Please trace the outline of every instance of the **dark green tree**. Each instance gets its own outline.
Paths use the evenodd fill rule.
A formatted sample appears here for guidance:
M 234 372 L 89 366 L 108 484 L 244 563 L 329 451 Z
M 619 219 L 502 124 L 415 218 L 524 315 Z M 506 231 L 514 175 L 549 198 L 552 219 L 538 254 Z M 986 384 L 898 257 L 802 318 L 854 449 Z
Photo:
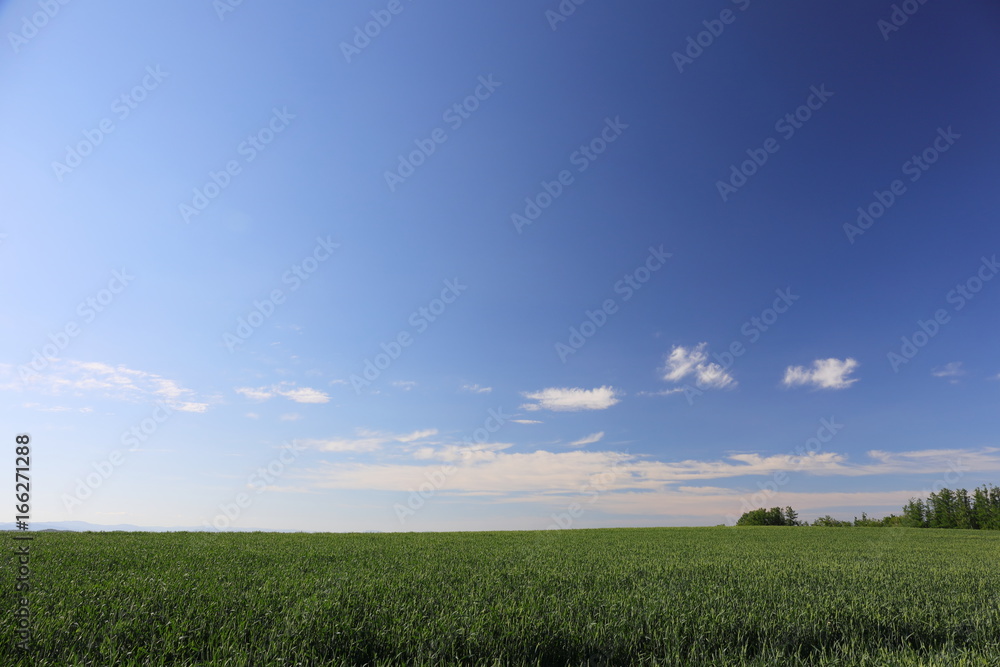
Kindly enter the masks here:
M 883 526 L 882 520 L 878 519 L 869 518 L 866 512 L 863 512 L 861 519 L 855 517 L 853 525 L 860 527 L 879 527 Z
M 974 490 L 972 500 L 972 508 L 973 520 L 977 528 L 984 529 L 989 529 L 991 526 L 991 517 L 992 513 L 990 504 L 989 491 L 986 487 L 979 487 Z
M 848 521 L 843 521 L 835 519 L 829 515 L 817 518 L 812 525 L 819 527 L 850 527 L 852 524 Z
M 954 496 L 954 504 L 955 528 L 965 529 L 976 528 L 979 526 L 974 525 L 974 515 L 971 501 L 968 493 L 966 489 L 962 488 L 955 491 Z
M 737 526 L 791 526 L 800 525 L 797 521 L 797 514 L 791 507 L 787 507 L 783 510 L 777 506 L 766 510 L 762 508 L 746 512 L 737 521 Z
M 909 527 L 927 527 L 926 514 L 926 505 L 922 499 L 915 499 L 911 498 L 909 502 L 903 507 L 903 525 Z
M 939 492 L 930 494 L 928 501 L 930 507 L 928 521 L 931 528 L 956 528 L 956 506 L 955 495 L 953 491 L 947 488 L 943 488 Z
M 988 491 L 988 497 L 987 508 L 985 512 L 987 516 L 985 528 L 995 530 L 1000 530 L 1000 487 L 995 486 L 991 486 Z
M 956 528 L 992 530 L 1000 530 L 1000 487 L 992 485 L 985 485 L 975 489 L 971 494 L 965 489 L 953 490 L 946 488 L 930 493 L 927 499 L 911 499 L 903 508 L 903 514 L 900 518 L 901 525 L 909 527 Z
M 766 510 L 762 508 L 746 512 L 739 518 L 736 524 L 738 526 L 761 526 L 766 525 Z

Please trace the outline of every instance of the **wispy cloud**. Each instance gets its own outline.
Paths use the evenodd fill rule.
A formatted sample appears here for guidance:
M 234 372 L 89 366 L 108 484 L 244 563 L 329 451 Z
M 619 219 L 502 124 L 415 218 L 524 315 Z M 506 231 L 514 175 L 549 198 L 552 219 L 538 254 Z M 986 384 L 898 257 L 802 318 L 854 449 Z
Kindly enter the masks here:
M 24 403 L 22 407 L 42 412 L 72 412 L 89 413 L 93 412 L 93 409 L 89 407 L 75 408 L 64 406 L 48 406 L 37 403 Z
M 396 434 L 386 433 L 364 429 L 357 429 L 355 438 L 304 439 L 299 442 L 308 448 L 326 452 L 345 452 L 366 453 L 375 452 L 381 450 L 387 445 L 398 443 L 402 445 L 408 445 L 433 436 L 439 432 L 435 429 L 420 430 L 405 434 Z
M 492 391 L 492 387 L 483 387 L 478 384 L 466 384 L 461 387 L 461 390 L 466 392 L 473 393 L 489 393 Z
M 300 403 L 316 404 L 329 402 L 329 396 L 323 392 L 312 388 L 303 388 L 284 390 L 276 390 L 276 393 L 295 402 Z
M 297 442 L 305 447 L 325 452 L 354 452 L 358 453 L 373 452 L 379 450 L 388 440 L 379 436 L 366 436 L 368 437 L 348 438 L 313 439 L 305 439 Z
M 646 391 L 638 392 L 637 395 L 640 396 L 665 396 L 674 394 L 678 393 L 682 393 L 686 390 L 682 387 L 668 389 L 652 392 Z
M 729 387 L 735 387 L 737 383 L 724 369 L 721 365 L 708 361 L 708 356 L 706 351 L 707 343 L 703 342 L 691 348 L 680 346 L 674 346 L 666 359 L 665 365 L 662 371 L 664 380 L 672 382 L 678 382 L 688 377 L 693 377 L 700 389 L 721 389 Z
M 508 421 L 513 423 L 524 424 L 539 424 L 544 423 L 539 420 L 523 419 L 512 419 Z
M 569 443 L 569 446 L 574 447 L 584 446 L 598 442 L 604 437 L 605 433 L 602 431 L 591 434 L 573 442 Z
M 502 450 L 511 448 L 515 445 L 510 443 L 454 444 L 455 443 L 421 447 L 413 451 L 413 458 L 419 460 L 431 460 L 439 462 L 452 463 L 460 462 L 466 465 L 474 465 L 496 460 Z
M 531 411 L 543 410 L 563 411 L 603 410 L 618 403 L 617 392 L 612 387 L 604 386 L 589 390 L 577 388 L 549 388 L 536 392 L 523 392 L 524 397 L 537 402 L 523 404 L 521 408 Z
M 462 462 L 462 473 L 451 478 L 447 492 L 457 494 L 494 496 L 498 501 L 525 502 L 524 494 L 536 494 L 540 497 L 578 493 L 581 486 L 603 476 L 608 493 L 633 493 L 676 492 L 685 488 L 696 495 L 711 492 L 698 483 L 729 478 L 771 476 L 780 472 L 829 477 L 853 477 L 902 474 L 937 474 L 952 471 L 956 467 L 984 472 L 1000 471 L 1000 448 L 924 450 L 901 452 L 870 451 L 864 461 L 852 462 L 846 454 L 828 452 L 794 455 L 735 454 L 721 459 L 705 460 L 657 461 L 628 453 L 590 450 L 515 452 L 510 444 L 496 443 L 469 448 L 460 445 L 428 446 L 412 452 L 413 462 L 351 463 L 330 463 L 304 474 L 320 487 L 404 491 L 442 461 Z M 731 497 L 740 493 L 740 488 L 717 490 Z M 609 480 L 607 471 L 615 471 Z
M 265 388 L 239 387 L 241 388 L 235 388 L 235 392 L 255 401 L 264 401 L 274 397 L 274 392 Z
M 115 366 L 101 362 L 85 362 L 74 360 L 52 359 L 44 373 L 33 372 L 20 376 L 10 364 L 0 365 L 0 390 L 24 392 L 34 392 L 54 396 L 95 396 L 106 399 L 140 403 L 160 401 L 175 410 L 198 413 L 205 412 L 209 404 L 204 399 L 198 400 L 195 392 L 182 386 L 177 382 L 157 374 L 129 368 L 123 365 Z
M 942 378 L 949 378 L 950 383 L 955 384 L 958 382 L 957 378 L 965 375 L 962 362 L 950 362 L 941 367 L 938 367 L 932 370 L 932 376 Z
M 417 384 L 415 381 L 397 381 L 390 382 L 391 385 L 406 391 L 413 389 Z
M 858 378 L 848 378 L 859 364 L 852 358 L 841 360 L 834 358 L 813 361 L 812 369 L 801 366 L 787 367 L 783 382 L 787 386 L 809 385 L 821 389 L 844 389 L 855 383 Z
M 277 396 L 281 396 L 298 403 L 313 404 L 320 404 L 329 402 L 330 398 L 327 394 L 319 390 L 306 387 L 294 388 L 293 383 L 286 382 L 270 387 L 239 387 L 234 389 L 235 392 L 255 401 L 265 401 Z
M 426 429 L 411 432 L 411 433 L 399 436 L 395 436 L 395 439 L 400 442 L 406 442 L 406 443 L 428 438 L 438 434 L 438 429 Z

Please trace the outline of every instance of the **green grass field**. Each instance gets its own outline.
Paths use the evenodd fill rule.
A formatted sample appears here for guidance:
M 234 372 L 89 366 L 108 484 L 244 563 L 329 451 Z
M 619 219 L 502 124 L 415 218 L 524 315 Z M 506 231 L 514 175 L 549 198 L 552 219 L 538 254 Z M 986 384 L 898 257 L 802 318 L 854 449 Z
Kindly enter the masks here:
M 1000 665 L 1000 534 L 984 531 L 878 528 L 683 528 L 529 532 L 373 534 L 36 533 L 31 543 L 33 645 L 27 654 L 15 646 L 14 540 L 10 534 L 4 560 L 2 665 L 436 665 L 625 665 L 630 664 L 807 665 Z

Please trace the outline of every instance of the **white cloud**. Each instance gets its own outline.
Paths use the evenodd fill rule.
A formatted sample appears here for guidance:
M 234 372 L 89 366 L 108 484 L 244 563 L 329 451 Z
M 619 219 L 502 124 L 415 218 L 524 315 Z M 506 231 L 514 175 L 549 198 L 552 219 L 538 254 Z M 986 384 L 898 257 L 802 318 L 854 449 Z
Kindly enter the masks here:
M 361 453 L 380 451 L 387 445 L 395 443 L 407 444 L 430 437 L 439 433 L 436 429 L 417 430 L 407 434 L 392 434 L 364 429 L 356 429 L 357 438 L 308 439 L 301 441 L 306 447 L 328 452 L 354 452 Z
M 962 367 L 962 362 L 951 362 L 941 367 L 939 367 L 932 370 L 932 375 L 936 377 L 952 377 L 966 374 L 965 373 Z
M 165 398 L 175 399 L 187 393 L 187 391 L 181 387 L 174 381 L 162 378 L 157 378 L 154 381 L 158 388 L 153 392 Z
M 950 362 L 941 367 L 936 368 L 932 370 L 932 374 L 934 377 L 945 378 L 950 378 L 949 382 L 955 384 L 959 381 L 955 378 L 965 375 L 965 371 L 962 366 L 962 362 Z
M 409 391 L 418 384 L 414 381 L 394 381 L 390 383 L 393 386 L 400 388 L 405 391 Z
M 589 445 L 600 441 L 604 437 L 605 433 L 602 431 L 591 434 L 573 442 L 569 443 L 569 446 L 575 447 Z
M 259 419 L 260 415 L 256 413 L 252 412 L 249 412 L 245 414 L 246 417 L 252 419 Z
M 707 356 L 704 352 L 707 343 L 701 343 L 690 349 L 676 345 L 668 356 L 664 370 L 664 380 L 677 382 L 693 372 L 698 365 L 707 361 Z
M 525 424 L 540 424 L 544 422 L 538 420 L 522 419 L 512 419 L 508 421 L 511 421 L 512 423 Z
M 425 478 L 427 471 L 439 469 L 441 461 L 459 463 L 461 472 L 451 477 L 442 494 L 487 495 L 503 502 L 528 502 L 560 495 L 579 496 L 581 487 L 596 488 L 602 492 L 602 512 L 606 499 L 621 494 L 667 494 L 682 498 L 689 494 L 693 503 L 705 495 L 716 492 L 730 500 L 742 490 L 700 486 L 700 482 L 730 478 L 774 476 L 777 472 L 829 477 L 851 477 L 901 474 L 941 474 L 959 468 L 987 472 L 1000 471 L 1000 448 L 910 451 L 906 452 L 870 452 L 868 460 L 856 463 L 843 454 L 832 452 L 791 455 L 737 454 L 713 460 L 655 461 L 642 456 L 610 451 L 573 450 L 566 452 L 510 452 L 512 444 L 495 443 L 470 447 L 458 445 L 419 448 L 411 453 L 413 462 L 335 463 L 304 473 L 318 487 L 354 489 L 404 491 Z M 757 490 L 751 483 L 744 483 L 739 487 Z M 658 513 L 677 514 L 676 508 Z M 523 494 L 536 494 L 534 499 Z
M 696 371 L 697 376 L 696 383 L 700 388 L 725 388 L 736 384 L 734 379 L 719 365 L 714 363 L 699 366 Z
M 614 389 L 608 386 L 604 386 L 589 390 L 574 388 L 549 388 L 536 392 L 523 392 L 524 397 L 538 402 L 523 404 L 522 408 L 531 411 L 535 411 L 543 409 L 557 411 L 602 410 L 617 404 L 619 400 Z
M 475 393 L 489 393 L 492 391 L 492 387 L 482 387 L 478 384 L 473 384 L 471 385 L 467 384 L 462 386 L 461 390 L 466 392 Z
M 330 402 L 329 396 L 321 391 L 312 388 L 302 387 L 304 388 L 286 390 L 276 389 L 277 393 L 297 403 L 308 403 L 313 404 Z
M 395 440 L 408 443 L 418 440 L 427 438 L 438 434 L 437 429 L 426 429 L 422 430 L 414 431 L 408 434 L 400 436 L 395 436 Z
M 460 445 L 452 444 L 437 447 L 425 446 L 413 452 L 413 458 L 419 460 L 432 460 L 450 463 L 462 462 L 464 464 L 476 464 L 496 460 L 500 451 L 513 447 L 512 443 L 484 443 L 480 444 L 464 444 Z
M 865 453 L 878 462 L 877 466 L 868 467 L 865 474 L 884 473 L 912 473 L 916 474 L 973 470 L 977 472 L 996 472 L 1000 466 L 997 455 L 1000 448 L 985 447 L 978 449 L 935 449 L 898 452 L 888 452 L 881 450 L 871 450 Z
M 176 410 L 184 412 L 201 413 L 207 412 L 208 404 L 204 403 L 182 402 L 170 403 L 171 407 Z
M 297 388 L 290 388 L 293 383 L 286 382 L 270 387 L 243 387 L 235 388 L 235 392 L 255 401 L 265 401 L 277 396 L 281 396 L 298 403 L 320 404 L 329 402 L 330 398 L 327 394 L 319 390 L 307 387 Z
M 372 452 L 380 449 L 386 443 L 386 439 L 376 436 L 354 438 L 310 439 L 304 439 L 298 442 L 305 447 L 325 452 L 355 452 L 359 453 Z
M 90 411 L 86 408 L 77 409 L 64 406 L 47 406 L 37 403 L 24 403 L 23 407 L 27 409 L 31 409 L 42 412 L 67 412 L 76 411 L 85 412 Z
M 153 373 L 129 368 L 122 365 L 114 366 L 100 362 L 83 362 L 74 360 L 50 359 L 47 367 L 41 373 L 27 366 L 16 369 L 10 364 L 0 365 L 0 389 L 22 392 L 36 391 L 43 394 L 57 396 L 71 395 L 79 397 L 88 394 L 96 394 L 102 398 L 137 403 L 151 403 L 159 400 L 174 410 L 189 412 L 205 412 L 209 404 L 205 402 L 194 402 L 195 392 L 182 386 L 175 381 Z
M 665 396 L 683 392 L 686 390 L 682 387 L 673 388 L 654 392 L 648 392 L 646 391 L 640 392 L 636 395 L 643 396 Z
M 252 400 L 261 401 L 267 400 L 273 397 L 274 393 L 265 388 L 259 388 L 241 387 L 239 388 L 235 388 L 235 392 L 244 396 Z
M 815 360 L 811 369 L 801 366 L 787 368 L 783 381 L 786 386 L 809 385 L 823 389 L 844 389 L 856 382 L 858 378 L 847 378 L 857 368 L 858 362 L 852 358 L 848 358 L 842 361 L 834 358 Z
M 720 364 L 708 362 L 708 356 L 706 352 L 707 343 L 703 342 L 692 348 L 686 348 L 682 346 L 675 346 L 667 357 L 663 371 L 663 379 L 667 381 L 678 382 L 689 376 L 693 376 L 698 387 L 704 389 L 719 389 L 736 386 L 736 382 Z
M 301 414 L 295 413 L 287 413 L 280 415 L 279 419 L 282 421 L 297 421 L 303 418 Z

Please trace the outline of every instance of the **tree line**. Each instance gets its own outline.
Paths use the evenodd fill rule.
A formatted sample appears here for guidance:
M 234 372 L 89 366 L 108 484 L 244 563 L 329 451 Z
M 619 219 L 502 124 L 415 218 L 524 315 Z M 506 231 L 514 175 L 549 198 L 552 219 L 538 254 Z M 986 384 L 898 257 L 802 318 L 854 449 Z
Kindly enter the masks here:
M 880 519 L 870 518 L 865 513 L 851 521 L 839 520 L 827 515 L 816 519 L 812 524 L 798 519 L 798 514 L 791 507 L 766 509 L 761 508 L 744 513 L 737 522 L 736 526 L 799 526 L 846 527 L 854 526 L 869 527 L 888 527 L 895 526 L 925 528 L 946 528 L 1000 530 L 1000 487 L 988 485 L 979 487 L 971 493 L 964 489 L 953 490 L 946 488 L 930 493 L 926 499 L 911 498 L 902 509 L 902 515 L 892 514 Z

